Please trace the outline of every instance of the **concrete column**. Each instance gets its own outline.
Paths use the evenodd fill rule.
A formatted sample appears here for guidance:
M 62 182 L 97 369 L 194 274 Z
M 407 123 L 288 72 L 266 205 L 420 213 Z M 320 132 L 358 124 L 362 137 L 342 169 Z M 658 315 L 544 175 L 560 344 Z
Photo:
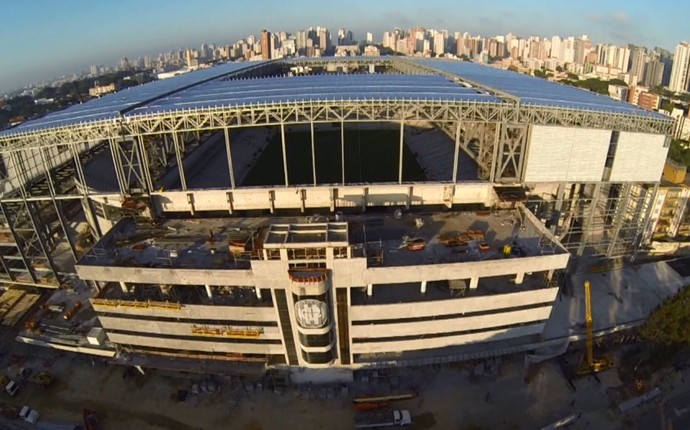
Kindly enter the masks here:
M 556 270 L 552 269 L 547 272 L 547 278 L 549 281 L 552 280 L 552 279 L 555 271 Z
M 427 281 L 421 281 L 421 290 L 420 290 L 422 294 L 425 294 L 427 290 Z
M 313 181 L 313 185 L 316 186 L 317 184 L 316 168 L 315 151 L 315 140 L 314 125 L 313 121 L 310 121 L 311 143 L 312 168 Z
M 122 292 L 126 294 L 130 292 L 128 287 L 125 282 L 120 281 L 119 283 L 121 287 Z
M 368 284 L 367 287 L 367 296 L 370 297 L 373 295 L 373 284 Z
M 209 298 L 213 298 L 213 293 L 210 285 L 205 285 L 206 291 Z
M 471 291 L 472 290 L 476 289 L 478 287 L 479 277 L 473 277 L 475 278 L 471 278 L 469 287 Z
M 261 288 L 255 287 L 255 291 L 257 299 L 261 300 L 262 298 Z
M 400 129 L 399 162 L 399 183 L 402 183 L 403 167 L 403 156 L 404 134 L 404 123 L 402 120 L 400 123 Z
M 283 164 L 285 184 L 286 187 L 289 186 L 288 173 L 287 159 L 286 150 L 285 135 L 284 124 L 282 123 L 280 124 L 281 140 L 282 148 Z
M 454 157 L 452 177 L 452 182 L 456 184 L 457 178 L 457 172 L 459 159 L 460 139 L 460 124 L 459 122 L 456 128 L 455 144 Z
M 522 284 L 524 280 L 524 277 L 525 273 L 523 272 L 519 273 L 517 273 L 515 280 L 515 284 L 518 285 Z
M 226 149 L 230 180 L 231 185 L 231 189 L 235 189 L 235 181 L 233 164 L 232 160 L 230 140 L 229 132 L 229 128 L 224 128 L 224 133 Z

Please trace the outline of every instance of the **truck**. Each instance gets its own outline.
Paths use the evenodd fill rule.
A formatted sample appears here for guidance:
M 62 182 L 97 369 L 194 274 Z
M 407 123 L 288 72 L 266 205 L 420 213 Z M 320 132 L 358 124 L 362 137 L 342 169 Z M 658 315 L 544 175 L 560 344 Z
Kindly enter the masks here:
M 19 413 L 19 417 L 26 422 L 30 424 L 35 425 L 39 419 L 40 415 L 37 411 L 30 408 L 30 407 L 26 405 L 21 408 Z
M 362 413 L 355 417 L 355 429 L 376 428 L 399 427 L 407 426 L 412 424 L 412 419 L 409 410 L 388 410 Z

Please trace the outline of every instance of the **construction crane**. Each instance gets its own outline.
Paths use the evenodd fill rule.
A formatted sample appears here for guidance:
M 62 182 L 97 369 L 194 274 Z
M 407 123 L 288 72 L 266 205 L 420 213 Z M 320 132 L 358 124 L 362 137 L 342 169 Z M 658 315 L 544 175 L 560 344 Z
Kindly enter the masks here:
M 605 356 L 595 359 L 594 354 L 593 318 L 592 314 L 591 291 L 591 286 L 589 281 L 584 281 L 585 303 L 585 313 L 586 335 L 586 353 L 578 368 L 578 374 L 582 375 L 586 374 L 597 373 L 611 368 L 614 366 L 614 362 L 612 358 Z

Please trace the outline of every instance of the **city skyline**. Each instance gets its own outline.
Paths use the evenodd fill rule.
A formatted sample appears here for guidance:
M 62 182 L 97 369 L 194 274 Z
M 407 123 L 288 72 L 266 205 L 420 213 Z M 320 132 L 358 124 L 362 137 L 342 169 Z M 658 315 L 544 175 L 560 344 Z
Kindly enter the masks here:
M 271 4 L 272 14 L 266 14 L 264 5 L 246 2 L 228 4 L 211 0 L 191 5 L 184 2 L 147 1 L 147 8 L 142 10 L 129 0 L 111 4 L 106 2 L 96 5 L 77 0 L 57 4 L 42 2 L 27 4 L 13 4 L 7 8 L 0 36 L 15 42 L 0 47 L 0 55 L 8 61 L 4 64 L 0 93 L 13 91 L 28 84 L 87 69 L 90 64 L 112 63 L 123 57 L 135 57 L 208 43 L 231 43 L 250 34 L 258 35 L 262 29 L 293 32 L 311 26 L 322 25 L 334 31 L 342 26 L 355 32 L 355 37 L 360 40 L 366 31 L 373 32 L 375 44 L 381 42 L 383 31 L 396 27 L 405 29 L 418 26 L 464 32 L 485 36 L 512 33 L 522 37 L 578 36 L 586 34 L 597 43 L 636 44 L 650 47 L 657 46 L 673 51 L 676 44 L 686 39 L 682 31 L 683 11 L 667 18 L 660 12 L 663 7 L 645 11 L 643 2 L 610 2 L 604 7 L 591 1 L 565 6 L 542 1 L 505 4 L 501 1 L 491 9 L 466 2 L 438 2 L 424 10 L 415 2 L 408 1 L 396 2 L 394 10 L 387 1 L 371 5 L 358 1 L 350 2 L 344 13 L 332 14 L 321 3 L 311 2 L 296 4 L 289 2 Z M 72 20 L 88 24 L 79 27 L 69 25 Z M 304 19 L 303 9 L 314 13 Z

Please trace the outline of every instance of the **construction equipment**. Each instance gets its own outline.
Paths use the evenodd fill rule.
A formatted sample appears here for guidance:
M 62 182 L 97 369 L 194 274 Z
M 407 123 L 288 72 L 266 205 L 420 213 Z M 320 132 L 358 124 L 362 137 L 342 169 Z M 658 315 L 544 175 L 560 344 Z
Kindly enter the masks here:
M 406 249 L 412 251 L 419 251 L 425 249 L 426 242 L 423 238 L 419 237 L 415 237 L 403 236 L 402 241 L 398 248 L 401 249 Z
M 582 375 L 601 372 L 611 368 L 614 366 L 614 361 L 611 357 L 603 356 L 600 358 L 594 358 L 594 347 L 593 324 L 591 294 L 591 286 L 589 281 L 584 281 L 585 303 L 586 344 L 586 353 L 577 370 L 578 374 Z

